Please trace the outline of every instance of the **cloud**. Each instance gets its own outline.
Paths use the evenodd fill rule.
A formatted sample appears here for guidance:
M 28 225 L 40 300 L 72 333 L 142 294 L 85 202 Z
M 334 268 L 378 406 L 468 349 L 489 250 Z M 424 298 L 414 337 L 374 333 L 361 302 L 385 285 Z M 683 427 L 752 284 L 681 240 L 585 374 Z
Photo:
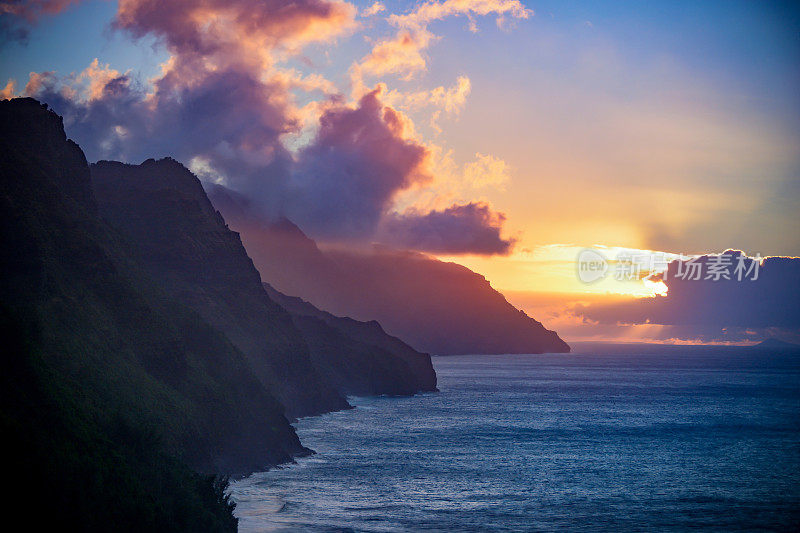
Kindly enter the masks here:
M 81 72 L 58 77 L 54 72 L 32 73 L 24 92 L 46 102 L 63 117 L 68 134 L 82 146 L 89 160 L 114 159 L 135 163 L 153 157 L 172 156 L 206 179 L 247 195 L 267 217 L 288 216 L 316 239 L 361 243 L 377 240 L 382 222 L 390 219 L 393 243 L 459 253 L 505 253 L 512 242 L 499 237 L 504 215 L 493 213 L 487 204 L 439 202 L 453 207 L 436 210 L 433 205 L 396 215 L 398 196 L 432 184 L 436 179 L 432 154 L 441 150 L 420 140 L 410 119 L 399 109 L 435 107 L 434 120 L 440 113 L 457 114 L 464 105 L 471 88 L 469 78 L 461 75 L 453 86 L 407 93 L 390 91 L 380 82 L 349 103 L 330 80 L 318 73 L 306 73 L 288 59 L 311 43 L 332 41 L 357 26 L 355 7 L 339 0 L 302 0 L 288 4 L 278 0 L 190 1 L 121 0 L 113 26 L 137 38 L 155 36 L 170 54 L 159 76 L 143 82 L 129 72 L 123 73 L 96 58 Z M 503 161 L 478 154 L 479 160 L 466 168 L 466 175 L 494 183 L 504 172 Z M 454 245 L 434 243 L 452 234 Z
M 289 4 L 277 0 L 186 1 L 121 0 L 113 26 L 136 37 L 153 35 L 164 43 L 171 58 L 162 65 L 162 74 L 144 87 L 128 74 L 122 74 L 96 60 L 84 71 L 58 80 L 53 73 L 32 74 L 25 93 L 46 101 L 63 116 L 71 135 L 83 146 L 89 159 L 118 159 L 135 162 L 154 156 L 169 155 L 187 163 L 202 161 L 210 171 L 229 180 L 237 188 L 275 193 L 273 200 L 279 203 L 292 160 L 280 137 L 298 131 L 303 117 L 295 104 L 292 89 L 332 91 L 333 87 L 320 75 L 303 76 L 295 70 L 277 68 L 278 55 L 296 52 L 305 44 L 330 40 L 352 27 L 356 9 L 343 1 L 303 0 Z
M 494 156 L 477 153 L 475 153 L 476 160 L 465 165 L 464 174 L 464 178 L 474 188 L 493 187 L 503 189 L 505 185 L 510 179 L 509 168 L 508 164 L 503 160 Z
M 449 116 L 457 116 L 465 105 L 471 90 L 471 82 L 467 76 L 459 76 L 455 84 L 451 87 L 439 86 L 429 90 L 413 91 L 388 90 L 384 84 L 380 84 L 383 88 L 383 100 L 385 104 L 409 111 L 414 111 L 429 108 L 435 109 L 431 112 L 429 126 L 440 134 L 442 130 L 438 123 L 443 111 Z
M 308 43 L 328 41 L 354 27 L 356 10 L 350 3 L 333 0 L 300 0 L 290 3 L 280 0 L 174 0 L 167 2 L 156 0 L 120 0 L 115 26 L 126 30 L 139 37 L 150 34 L 163 38 L 170 51 L 186 56 L 212 57 L 221 52 L 236 50 L 246 53 L 244 57 L 259 57 L 265 51 L 279 47 L 296 50 Z
M 353 77 L 355 86 L 362 86 L 364 74 L 378 76 L 389 74 L 402 74 L 401 78 L 410 79 L 417 71 L 424 70 L 427 64 L 421 52 L 429 46 L 432 40 L 436 38 L 432 33 L 424 30 L 413 31 L 401 30 L 392 38 L 383 40 L 377 43 L 367 55 L 358 63 L 353 66 Z
M 337 0 L 301 0 L 289 3 L 279 0 L 177 0 L 166 2 L 155 0 L 121 0 L 113 26 L 138 38 L 150 35 L 160 39 L 171 56 L 162 66 L 162 75 L 153 80 L 153 92 L 147 95 L 151 108 L 170 105 L 193 97 L 210 98 L 209 105 L 227 99 L 215 89 L 221 87 L 231 90 L 242 99 L 238 104 L 231 98 L 226 103 L 235 105 L 234 115 L 244 118 L 238 111 L 253 112 L 256 119 L 265 117 L 258 107 L 266 108 L 271 117 L 265 122 L 257 120 L 253 125 L 239 124 L 247 133 L 245 139 L 224 139 L 224 146 L 219 146 L 217 151 L 236 152 L 238 156 L 249 155 L 262 162 L 264 153 L 275 149 L 276 140 L 272 137 L 296 130 L 302 118 L 295 104 L 292 90 L 334 92 L 333 84 L 317 73 L 306 76 L 293 68 L 283 68 L 280 62 L 298 53 L 306 46 L 313 43 L 329 42 L 355 28 L 356 10 L 351 4 Z M 245 84 L 240 91 L 224 80 L 226 76 Z M 263 135 L 260 141 L 254 138 L 253 132 L 261 127 Z M 204 114 L 206 110 L 198 107 L 193 110 L 195 114 Z
M 64 10 L 71 4 L 77 3 L 81 0 L 10 0 L 0 2 L 0 13 L 2 13 L 16 16 L 31 22 L 34 22 L 44 15 L 51 15 L 56 14 Z
M 16 80 L 10 79 L 2 90 L 0 90 L 0 100 L 3 100 L 13 98 L 16 92 Z
M 88 96 L 90 100 L 95 100 L 103 95 L 103 93 L 109 85 L 113 86 L 112 81 L 120 78 L 120 73 L 112 68 L 107 64 L 101 66 L 98 60 L 95 57 L 93 62 L 78 76 L 79 80 L 85 80 L 89 83 L 88 92 Z
M 228 186 L 252 197 L 261 209 L 272 216 L 288 216 L 316 238 L 341 240 L 371 240 L 380 220 L 398 192 L 430 182 L 434 178 L 428 171 L 429 150 L 409 135 L 409 125 L 400 113 L 380 101 L 380 88 L 366 94 L 355 106 L 331 102 L 319 118 L 319 127 L 312 141 L 292 155 L 282 143 L 282 136 L 298 127 L 291 119 L 287 103 L 276 97 L 286 89 L 254 79 L 249 72 L 231 70 L 212 74 L 169 97 L 148 98 L 126 75 L 113 78 L 101 89 L 93 88 L 80 97 L 60 85 L 52 73 L 32 75 L 27 91 L 47 102 L 64 117 L 69 133 L 83 146 L 89 160 L 112 159 L 137 162 L 149 157 L 170 155 L 186 163 L 208 180 L 221 175 Z
M 126 161 L 140 161 L 153 156 L 169 155 L 187 162 L 198 156 L 208 159 L 216 170 L 236 177 L 241 182 L 258 178 L 257 174 L 268 175 L 269 167 L 288 157 L 279 141 L 280 135 L 294 127 L 279 96 L 283 88 L 257 80 L 247 71 L 230 69 L 216 73 L 209 73 L 190 87 L 183 87 L 170 94 L 160 93 L 151 98 L 126 75 L 116 77 L 86 93 L 76 94 L 70 86 L 59 86 L 58 80 L 50 73 L 32 75 L 25 92 L 45 101 L 63 116 L 71 136 L 81 144 L 90 160 L 115 159 Z
M 8 0 L 0 2 L 0 42 L 11 40 L 19 40 L 23 41 L 27 38 L 30 27 L 36 23 L 42 16 L 58 14 L 72 4 L 77 4 L 81 0 Z
M 313 235 L 331 238 L 368 237 L 372 235 L 381 216 L 390 206 L 395 194 L 414 185 L 424 184 L 433 178 L 426 170 L 427 149 L 416 141 L 408 137 L 403 117 L 395 110 L 382 104 L 379 88 L 363 96 L 356 107 L 338 106 L 327 110 L 320 118 L 320 127 L 315 139 L 299 152 L 297 165 L 293 174 L 287 215 Z
M 382 242 L 396 246 L 440 254 L 475 254 L 482 255 L 509 254 L 514 244 L 514 239 L 502 239 L 501 234 L 502 226 L 505 220 L 505 214 L 493 212 L 487 204 L 473 202 L 463 205 L 455 205 L 439 211 L 434 210 L 424 214 L 411 210 L 401 214 L 393 213 L 383 220 L 379 237 Z
M 57 91 L 55 86 L 59 80 L 58 80 L 54 71 L 46 71 L 38 73 L 31 72 L 28 82 L 27 82 L 24 90 L 25 94 L 34 96 L 50 92 Z
M 426 28 L 429 23 L 452 16 L 466 15 L 470 20 L 470 29 L 474 32 L 478 31 L 472 16 L 498 15 L 498 26 L 506 16 L 518 19 L 527 19 L 534 13 L 525 7 L 519 0 L 446 0 L 442 2 L 427 2 L 417 6 L 413 11 L 403 15 L 394 14 L 388 17 L 389 22 L 399 29 L 394 36 L 377 42 L 369 53 L 351 67 L 351 80 L 355 95 L 365 91 L 364 76 L 379 76 L 394 74 L 405 80 L 411 79 L 417 72 L 426 70 L 427 64 L 424 52 L 438 37 Z
M 413 11 L 405 15 L 392 15 L 389 20 L 393 24 L 399 27 L 422 27 L 433 21 L 456 15 L 473 15 L 484 16 L 495 13 L 499 17 L 508 16 L 519 19 L 526 19 L 533 15 L 532 11 L 528 9 L 518 0 L 446 0 L 442 2 L 427 2 L 420 5 Z
M 653 324 L 675 326 L 696 326 L 717 328 L 784 328 L 800 329 L 800 281 L 800 258 L 780 257 L 769 257 L 760 262 L 746 256 L 741 251 L 729 250 L 721 254 L 704 255 L 692 260 L 680 260 L 671 262 L 663 279 L 669 289 L 667 295 L 607 305 L 600 303 L 575 307 L 574 312 L 602 324 Z M 700 272 L 700 279 L 693 279 L 695 275 L 679 277 L 679 272 L 688 272 L 691 264 L 695 264 Z M 730 279 L 715 279 L 715 270 L 726 270 Z M 727 265 L 727 269 L 713 266 L 718 264 Z
M 360 12 L 360 16 L 365 17 L 371 17 L 376 15 L 386 10 L 385 6 L 381 1 L 376 1 L 369 7 Z
M 512 168 L 502 159 L 489 154 L 476 153 L 474 159 L 460 163 L 455 160 L 455 152 L 433 143 L 428 143 L 426 146 L 430 154 L 430 173 L 435 176 L 432 186 L 408 189 L 399 193 L 395 200 L 394 210 L 401 212 L 412 207 L 418 211 L 442 210 L 455 204 L 468 203 L 480 197 L 490 188 L 502 191 L 510 178 Z
M 395 90 L 389 91 L 384 89 L 386 93 L 382 100 L 386 103 L 406 109 L 421 109 L 427 107 L 434 107 L 439 108 L 449 114 L 454 115 L 458 114 L 463 108 L 472 89 L 472 85 L 467 76 L 459 76 L 454 86 L 447 88 L 441 85 L 431 90 L 407 92 Z

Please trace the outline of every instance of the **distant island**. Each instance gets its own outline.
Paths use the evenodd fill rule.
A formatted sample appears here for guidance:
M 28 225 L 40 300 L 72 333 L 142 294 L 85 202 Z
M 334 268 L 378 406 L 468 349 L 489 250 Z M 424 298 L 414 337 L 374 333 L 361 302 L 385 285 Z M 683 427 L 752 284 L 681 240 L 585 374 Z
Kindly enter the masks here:
M 753 346 L 756 348 L 768 349 L 777 350 L 800 350 L 800 344 L 792 343 L 788 342 L 775 338 L 768 338 Z

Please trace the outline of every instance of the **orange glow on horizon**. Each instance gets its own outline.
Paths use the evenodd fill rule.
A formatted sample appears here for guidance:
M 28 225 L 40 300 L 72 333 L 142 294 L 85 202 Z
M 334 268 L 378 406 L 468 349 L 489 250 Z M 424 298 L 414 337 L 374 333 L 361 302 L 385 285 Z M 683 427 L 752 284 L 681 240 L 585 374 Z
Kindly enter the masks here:
M 561 293 L 565 295 L 606 295 L 636 297 L 650 297 L 667 294 L 668 286 L 661 281 L 655 282 L 646 278 L 650 275 L 663 271 L 668 261 L 680 258 L 679 254 L 658 251 L 600 245 L 587 247 L 565 244 L 553 244 L 515 252 L 508 256 L 437 256 L 440 260 L 457 263 L 483 275 L 499 292 L 528 292 Z M 608 260 L 609 270 L 604 278 L 591 283 L 582 282 L 577 273 L 577 259 L 580 251 L 588 248 L 596 250 Z M 636 271 L 634 279 L 615 279 L 615 269 L 624 253 L 642 258 L 643 264 Z M 649 258 L 660 258 L 662 269 L 653 269 L 643 263 Z

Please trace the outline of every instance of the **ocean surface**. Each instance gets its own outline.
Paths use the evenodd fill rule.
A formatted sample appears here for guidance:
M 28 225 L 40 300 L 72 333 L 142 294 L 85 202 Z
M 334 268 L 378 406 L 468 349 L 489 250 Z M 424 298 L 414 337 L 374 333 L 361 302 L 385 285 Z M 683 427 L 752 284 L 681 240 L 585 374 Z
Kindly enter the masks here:
M 798 530 L 800 518 L 800 358 L 730 349 L 696 351 L 688 348 L 648 354 L 629 349 L 608 353 L 434 357 L 440 391 L 408 398 L 351 398 L 356 409 L 300 420 L 296 425 L 301 441 L 318 453 L 293 465 L 251 476 L 232 485 L 241 531 L 573 531 Z

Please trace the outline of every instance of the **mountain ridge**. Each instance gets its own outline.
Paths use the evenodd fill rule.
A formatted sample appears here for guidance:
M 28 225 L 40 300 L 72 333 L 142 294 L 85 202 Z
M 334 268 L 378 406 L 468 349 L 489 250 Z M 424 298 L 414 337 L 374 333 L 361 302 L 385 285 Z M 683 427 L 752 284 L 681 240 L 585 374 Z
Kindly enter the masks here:
M 141 260 L 167 293 L 188 305 L 225 334 L 246 356 L 257 377 L 268 390 L 274 391 L 292 419 L 351 407 L 346 400 L 321 377 L 311 363 L 304 338 L 294 326 L 288 313 L 268 297 L 262 286 L 260 277 L 236 234 L 227 228 L 223 219 L 208 200 L 197 178 L 177 161 L 167 158 L 158 161 L 150 159 L 138 165 L 101 161 L 91 165 L 93 185 L 102 216 L 131 239 L 140 252 Z
M 168 158 L 159 161 L 148 160 L 139 165 L 102 161 L 91 166 L 93 183 L 101 214 L 131 239 L 141 251 L 142 261 L 170 295 L 186 303 L 226 334 L 247 357 L 264 386 L 275 392 L 291 418 L 350 408 L 344 397 L 349 394 L 406 394 L 435 390 L 435 375 L 428 355 L 415 352 L 399 341 L 378 346 L 372 331 L 373 343 L 366 343 L 360 338 L 366 331 L 351 328 L 346 332 L 314 319 L 291 316 L 265 287 L 238 234 L 229 229 L 219 212 L 215 210 L 196 176 L 178 162 Z
M 236 522 L 222 484 L 200 473 L 240 474 L 290 461 L 310 451 L 302 446 L 275 398 L 253 377 L 243 355 L 227 339 L 192 310 L 168 297 L 140 266 L 126 239 L 101 219 L 93 196 L 88 165 L 80 147 L 67 139 L 61 118 L 34 99 L 0 101 L 0 244 L 5 252 L 0 259 L 0 325 L 11 349 L 3 355 L 4 371 L 0 377 L 0 427 L 12 460 L 7 471 L 22 494 L 37 494 L 36 498 L 16 498 L 12 513 L 38 517 L 39 525 L 56 529 L 67 522 L 87 531 L 104 531 L 113 523 L 121 530 L 235 531 Z
M 271 297 L 291 313 L 297 326 L 306 334 L 315 364 L 326 369 L 326 374 L 332 376 L 339 389 L 346 394 L 359 395 L 409 395 L 418 392 L 436 392 L 436 375 L 432 366 L 430 356 L 416 351 L 400 339 L 387 334 L 377 321 L 361 322 L 348 317 L 339 317 L 317 308 L 300 298 L 284 295 L 265 282 L 265 288 Z M 345 345 L 347 350 L 336 349 L 336 344 Z
M 568 352 L 569 347 L 558 335 L 510 304 L 483 276 L 455 263 L 446 263 L 420 253 L 376 247 L 367 252 L 338 249 L 322 249 L 297 226 L 284 217 L 272 221 L 261 215 L 248 199 L 220 185 L 204 184 L 211 201 L 241 238 L 263 278 L 279 291 L 299 297 L 336 315 L 349 317 L 362 321 L 377 320 L 388 333 L 402 339 L 416 350 L 437 355 Z M 276 254 L 279 249 L 283 252 L 278 261 Z

